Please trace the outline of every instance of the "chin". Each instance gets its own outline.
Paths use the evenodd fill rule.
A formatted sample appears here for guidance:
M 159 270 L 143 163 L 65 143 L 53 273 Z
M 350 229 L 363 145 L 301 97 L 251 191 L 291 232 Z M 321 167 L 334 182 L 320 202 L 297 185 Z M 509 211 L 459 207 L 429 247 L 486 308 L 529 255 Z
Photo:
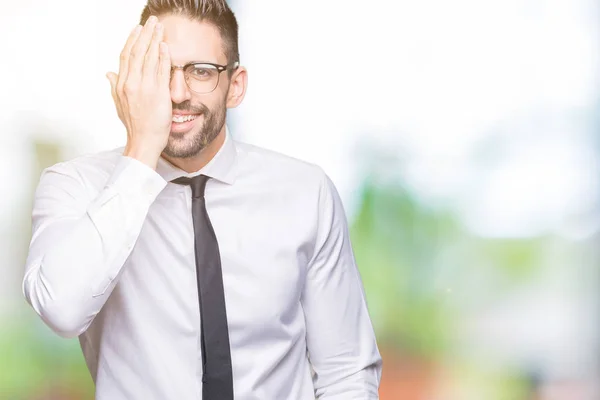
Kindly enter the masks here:
M 184 133 L 172 133 L 167 145 L 163 152 L 165 155 L 175 158 L 188 158 L 196 156 L 206 146 L 199 146 L 195 139 L 199 132 L 193 132 L 189 131 Z

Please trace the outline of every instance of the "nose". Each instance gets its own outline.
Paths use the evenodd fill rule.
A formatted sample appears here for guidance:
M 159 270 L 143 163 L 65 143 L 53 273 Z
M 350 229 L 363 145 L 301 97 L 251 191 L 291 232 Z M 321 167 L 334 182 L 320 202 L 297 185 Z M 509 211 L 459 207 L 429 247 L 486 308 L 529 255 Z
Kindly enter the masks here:
M 172 73 L 170 85 L 170 90 L 171 98 L 173 103 L 178 104 L 191 99 L 191 93 L 189 89 L 185 80 L 185 76 L 183 72 L 179 69 L 175 69 Z

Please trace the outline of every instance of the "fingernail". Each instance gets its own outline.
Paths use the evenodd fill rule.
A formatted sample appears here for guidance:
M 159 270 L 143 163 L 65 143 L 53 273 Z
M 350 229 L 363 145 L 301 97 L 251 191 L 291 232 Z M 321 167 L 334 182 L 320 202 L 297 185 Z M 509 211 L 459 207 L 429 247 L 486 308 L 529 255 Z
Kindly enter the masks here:
M 157 21 L 157 17 L 155 16 L 150 16 L 148 20 L 148 22 L 149 22 L 153 23 Z

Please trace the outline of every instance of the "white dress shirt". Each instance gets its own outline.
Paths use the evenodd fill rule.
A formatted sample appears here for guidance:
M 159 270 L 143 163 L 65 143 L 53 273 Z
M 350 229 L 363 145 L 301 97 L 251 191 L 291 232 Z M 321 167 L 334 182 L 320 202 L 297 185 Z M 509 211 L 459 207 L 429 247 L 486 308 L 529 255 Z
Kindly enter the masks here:
M 187 174 L 161 158 L 156 171 L 138 161 L 122 155 L 122 149 L 84 156 L 45 169 L 34 197 L 33 231 L 23 284 L 24 296 L 47 325 L 62 337 L 78 337 L 100 400 L 197 400 L 202 398 L 199 306 L 197 292 L 190 187 L 169 183 L 178 176 L 209 175 L 205 196 L 208 212 L 217 237 L 221 255 L 236 400 L 378 399 L 381 362 L 351 246 L 343 207 L 333 183 L 319 167 L 267 150 L 232 140 L 228 132 L 223 146 L 209 164 L 195 174 Z

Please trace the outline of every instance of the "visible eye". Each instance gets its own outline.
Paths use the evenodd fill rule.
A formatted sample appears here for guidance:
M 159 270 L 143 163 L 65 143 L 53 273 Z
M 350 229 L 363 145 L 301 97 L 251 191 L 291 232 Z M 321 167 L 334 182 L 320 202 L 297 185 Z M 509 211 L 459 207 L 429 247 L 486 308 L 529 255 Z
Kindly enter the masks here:
M 213 66 L 205 64 L 194 64 L 196 65 L 191 65 L 187 71 L 188 76 L 198 80 L 208 80 L 214 78 L 218 73 L 216 69 Z
M 210 74 L 210 72 L 208 69 L 204 68 L 194 68 L 192 72 L 194 75 L 199 76 L 206 76 Z

